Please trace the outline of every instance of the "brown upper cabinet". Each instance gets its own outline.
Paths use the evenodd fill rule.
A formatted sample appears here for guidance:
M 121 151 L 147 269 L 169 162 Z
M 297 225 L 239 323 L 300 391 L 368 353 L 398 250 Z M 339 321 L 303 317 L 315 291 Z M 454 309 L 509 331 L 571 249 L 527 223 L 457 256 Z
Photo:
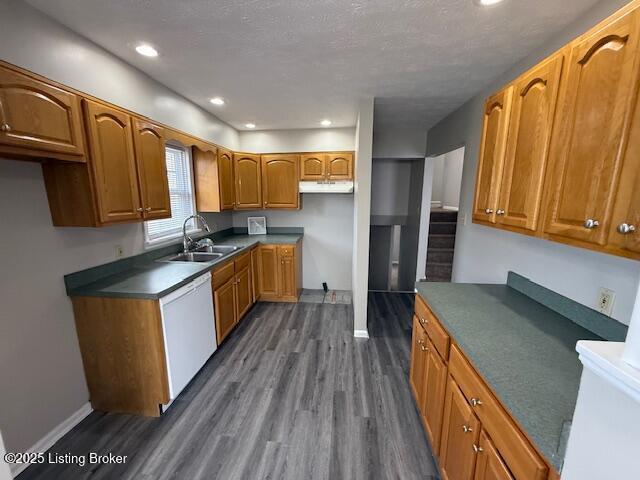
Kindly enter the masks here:
M 635 0 L 524 74 L 507 87 L 488 99 L 485 110 L 473 213 L 473 222 L 527 234 L 575 246 L 640 260 L 640 197 L 637 186 L 640 181 L 640 108 L 638 102 L 640 79 L 640 2 Z
M 261 155 L 262 167 L 262 195 L 264 208 L 299 208 L 299 185 L 298 183 L 299 155 L 286 154 L 284 155 Z
M 550 235 L 601 246 L 606 244 L 612 219 L 612 213 L 624 151 L 623 147 L 628 136 L 632 105 L 638 89 L 638 40 L 640 23 L 637 8 L 606 21 L 575 41 L 570 46 L 566 79 L 560 93 L 557 127 L 551 152 L 547 210 L 544 232 Z
M 80 99 L 77 95 L 10 69 L 0 65 L 0 152 L 27 158 L 52 158 L 80 162 L 85 162 L 85 154 Z
M 201 212 L 219 212 L 233 209 L 235 205 L 235 198 L 233 152 L 220 148 L 216 150 L 212 149 L 204 151 L 197 147 L 193 147 L 194 174 L 195 180 L 197 210 Z
M 300 180 L 307 181 L 346 180 L 353 180 L 353 152 L 331 152 L 329 153 L 309 153 L 300 155 Z
M 233 166 L 235 178 L 235 209 L 257 209 L 262 208 L 262 189 L 261 166 L 261 160 L 259 155 L 240 153 L 234 153 L 233 157 L 234 159 Z
M 499 192 L 499 187 L 506 148 L 508 125 L 512 101 L 513 87 L 509 86 L 488 99 L 485 105 L 480 159 L 479 159 L 476 190 L 473 213 L 473 219 L 488 222 L 495 223 L 497 204 Z
M 145 120 L 139 119 L 134 119 L 134 145 L 140 192 L 143 208 L 143 215 L 146 220 L 162 218 L 167 218 L 171 216 L 171 206 L 166 166 L 165 153 L 164 129 Z
M 135 220 L 142 218 L 143 210 L 140 199 L 133 142 L 133 135 L 131 117 L 126 113 L 110 107 L 84 99 L 85 115 L 91 158 L 91 163 L 94 175 L 98 210 L 100 223 L 105 223 Z
M 218 161 L 219 183 L 220 198 L 221 210 L 229 210 L 235 208 L 234 166 L 233 155 L 232 151 L 219 147 L 217 157 Z
M 548 155 L 558 90 L 563 61 L 563 53 L 551 57 L 517 79 L 514 83 L 514 96 L 510 120 L 506 154 L 501 182 L 499 186 L 499 199 L 495 213 L 497 223 L 530 231 L 536 231 L 542 202 L 542 189 Z

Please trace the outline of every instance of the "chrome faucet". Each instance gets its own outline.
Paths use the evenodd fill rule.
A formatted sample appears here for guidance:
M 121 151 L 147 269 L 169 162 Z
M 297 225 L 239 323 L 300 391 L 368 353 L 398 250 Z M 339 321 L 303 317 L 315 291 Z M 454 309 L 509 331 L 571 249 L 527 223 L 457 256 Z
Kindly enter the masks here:
M 195 220 L 196 227 L 199 219 L 204 229 L 207 233 L 211 231 L 209 226 L 204 218 L 198 214 L 188 216 L 183 223 L 183 249 L 185 253 L 190 251 L 197 243 L 188 235 L 186 230 L 187 224 L 191 219 Z

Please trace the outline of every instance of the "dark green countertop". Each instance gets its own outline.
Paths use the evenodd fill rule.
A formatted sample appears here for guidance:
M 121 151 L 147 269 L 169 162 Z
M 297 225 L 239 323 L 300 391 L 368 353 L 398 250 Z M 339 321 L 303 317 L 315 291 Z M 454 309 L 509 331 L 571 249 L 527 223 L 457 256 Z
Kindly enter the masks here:
M 438 283 L 416 283 L 416 291 L 425 300 L 466 356 L 499 397 L 501 401 L 547 459 L 557 470 L 561 470 L 568 433 L 576 402 L 582 369 L 575 349 L 577 340 L 602 340 L 598 336 L 561 315 L 506 285 Z
M 215 241 L 215 245 L 231 245 L 241 247 L 232 254 L 206 263 L 168 262 L 155 259 L 133 262 L 127 269 L 75 287 L 68 291 L 68 296 L 89 296 L 152 299 L 158 299 L 170 293 L 210 270 L 220 263 L 224 263 L 259 243 L 278 244 L 295 244 L 302 238 L 303 234 L 269 234 L 265 235 L 234 235 Z

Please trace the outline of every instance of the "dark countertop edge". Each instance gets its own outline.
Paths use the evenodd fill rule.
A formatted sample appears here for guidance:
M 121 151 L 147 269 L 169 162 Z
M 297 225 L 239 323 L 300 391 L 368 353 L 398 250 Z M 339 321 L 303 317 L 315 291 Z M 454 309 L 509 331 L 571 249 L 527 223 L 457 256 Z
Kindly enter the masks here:
M 264 241 L 256 239 L 247 245 L 243 245 L 237 250 L 226 256 L 207 263 L 201 263 L 202 268 L 190 275 L 183 278 L 178 282 L 160 292 L 152 294 L 146 293 L 131 293 L 107 291 L 101 291 L 90 288 L 90 286 L 103 281 L 110 276 L 107 276 L 95 282 L 91 282 L 85 285 L 79 286 L 67 292 L 67 296 L 72 297 L 89 297 L 112 298 L 147 299 L 157 300 L 163 297 L 185 285 L 209 271 L 213 271 L 218 265 L 225 263 L 243 253 L 253 248 L 257 245 L 266 244 Z M 298 237 L 294 243 L 298 243 L 303 239 L 304 233 L 269 233 L 265 234 L 275 236 L 282 235 Z M 227 240 L 231 239 L 235 236 L 249 236 L 245 234 L 234 234 L 223 237 Z M 148 262 L 149 265 L 157 262 L 157 258 Z

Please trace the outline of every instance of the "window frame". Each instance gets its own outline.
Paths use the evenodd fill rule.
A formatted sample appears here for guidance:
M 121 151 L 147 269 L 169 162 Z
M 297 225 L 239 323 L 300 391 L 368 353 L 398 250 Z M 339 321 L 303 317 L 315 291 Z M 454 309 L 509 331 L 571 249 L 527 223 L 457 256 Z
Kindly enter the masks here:
M 186 159 L 186 166 L 188 181 L 190 188 L 191 205 L 193 214 L 198 214 L 197 209 L 195 191 L 195 185 L 193 171 L 193 161 L 191 148 L 188 147 L 178 142 L 165 142 L 165 163 L 166 161 L 166 152 L 167 148 L 171 148 L 184 151 Z M 176 243 L 175 241 L 182 238 L 183 234 L 181 231 L 149 239 L 147 223 L 163 219 L 157 219 L 155 220 L 147 220 L 142 223 L 142 228 L 144 249 L 147 250 Z M 191 221 L 191 226 L 187 228 L 187 235 L 197 234 L 203 232 L 202 228 L 192 226 L 196 223 Z

